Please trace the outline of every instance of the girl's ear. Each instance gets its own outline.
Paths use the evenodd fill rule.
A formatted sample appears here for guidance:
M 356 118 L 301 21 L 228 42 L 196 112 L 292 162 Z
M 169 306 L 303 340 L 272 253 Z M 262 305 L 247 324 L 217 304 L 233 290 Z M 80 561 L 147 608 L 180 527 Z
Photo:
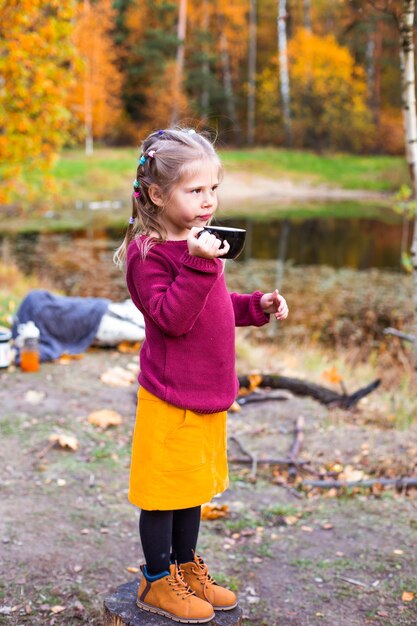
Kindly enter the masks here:
M 163 207 L 164 205 L 164 201 L 163 196 L 159 187 L 155 184 L 151 184 L 148 189 L 148 194 L 150 198 L 153 203 L 154 204 L 159 207 Z

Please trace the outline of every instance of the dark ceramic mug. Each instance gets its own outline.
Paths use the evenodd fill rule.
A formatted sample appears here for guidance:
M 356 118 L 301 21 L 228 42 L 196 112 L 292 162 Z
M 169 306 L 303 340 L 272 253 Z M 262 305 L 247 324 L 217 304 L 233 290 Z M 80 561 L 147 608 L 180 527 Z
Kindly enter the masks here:
M 226 240 L 230 247 L 230 251 L 218 258 L 231 259 L 236 259 L 242 251 L 245 243 L 246 231 L 242 229 L 227 227 L 206 225 L 199 234 L 205 231 L 215 235 L 222 243 Z

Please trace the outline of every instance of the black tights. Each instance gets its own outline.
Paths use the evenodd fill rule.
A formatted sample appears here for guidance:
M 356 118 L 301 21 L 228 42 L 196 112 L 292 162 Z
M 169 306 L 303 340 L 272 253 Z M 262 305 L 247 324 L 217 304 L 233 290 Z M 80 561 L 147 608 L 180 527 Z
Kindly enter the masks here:
M 193 560 L 193 553 L 196 547 L 200 524 L 201 506 L 191 508 L 168 511 L 150 511 L 142 510 L 139 522 L 139 530 L 148 573 L 152 575 L 168 570 L 172 558 L 179 563 L 185 563 Z

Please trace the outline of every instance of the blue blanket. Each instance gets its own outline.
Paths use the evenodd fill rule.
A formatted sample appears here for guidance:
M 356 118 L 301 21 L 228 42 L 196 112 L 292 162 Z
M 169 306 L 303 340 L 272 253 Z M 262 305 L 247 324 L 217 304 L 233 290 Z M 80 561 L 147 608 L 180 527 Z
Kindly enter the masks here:
M 15 318 L 12 330 L 13 337 L 17 337 L 19 324 L 32 320 L 40 331 L 40 361 L 47 361 L 55 359 L 65 353 L 72 354 L 83 352 L 90 346 L 95 336 L 102 317 L 106 313 L 110 300 L 92 297 L 88 298 L 59 296 L 44 290 L 32 290 L 22 301 Z M 16 361 L 19 362 L 19 354 Z

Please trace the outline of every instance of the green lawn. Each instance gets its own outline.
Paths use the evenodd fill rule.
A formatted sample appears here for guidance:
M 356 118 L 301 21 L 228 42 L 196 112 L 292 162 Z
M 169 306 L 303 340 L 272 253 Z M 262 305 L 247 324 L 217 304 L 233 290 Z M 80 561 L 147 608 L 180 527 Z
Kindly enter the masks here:
M 226 171 L 247 171 L 268 176 L 284 176 L 295 180 L 306 179 L 314 183 L 325 183 L 348 189 L 361 189 L 381 191 L 396 191 L 402 183 L 407 182 L 408 173 L 405 161 L 402 157 L 382 156 L 361 156 L 345 154 L 319 155 L 311 152 L 286 150 L 273 148 L 256 148 L 241 150 L 221 150 L 220 152 Z M 133 148 L 97 148 L 92 156 L 86 156 L 82 150 L 66 150 L 59 158 L 53 170 L 53 175 L 66 191 L 68 197 L 80 199 L 92 198 L 96 199 L 114 197 L 126 196 L 126 184 L 130 192 L 130 182 L 135 178 L 138 152 Z
M 55 182 L 55 191 L 48 195 L 44 193 L 39 175 L 35 173 L 27 176 L 36 183 L 38 189 L 26 210 L 25 218 L 11 217 L 3 220 L 0 230 L 11 232 L 80 229 L 93 225 L 101 227 L 125 225 L 126 217 L 130 210 L 130 197 L 139 154 L 136 148 L 118 148 L 96 147 L 93 155 L 87 157 L 82 149 L 66 149 L 57 160 L 52 170 L 52 176 Z M 307 183 L 311 185 L 325 184 L 344 189 L 359 189 L 394 193 L 409 179 L 405 158 L 386 156 L 363 156 L 344 154 L 329 154 L 321 155 L 310 152 L 266 147 L 240 150 L 222 149 L 220 153 L 226 172 L 247 172 L 277 179 L 288 179 Z M 227 216 L 252 216 L 266 219 L 270 217 L 317 217 L 321 216 L 350 217 L 377 217 L 383 215 L 389 220 L 391 201 L 388 195 L 386 200 L 374 201 L 292 202 L 254 206 L 254 200 L 241 201 L 238 206 L 227 207 Z M 120 211 L 109 210 L 92 211 L 79 205 L 93 200 L 98 201 L 118 200 L 124 204 Z
M 335 154 L 321 155 L 311 152 L 269 148 L 257 148 L 250 150 L 227 150 L 220 152 L 226 168 L 232 170 L 246 170 L 268 176 L 282 174 L 296 179 L 309 178 L 318 183 L 326 183 L 346 189 L 359 189 L 381 191 L 395 191 L 404 183 L 408 182 L 408 175 L 406 163 L 404 157 L 388 156 L 362 156 L 347 154 Z

